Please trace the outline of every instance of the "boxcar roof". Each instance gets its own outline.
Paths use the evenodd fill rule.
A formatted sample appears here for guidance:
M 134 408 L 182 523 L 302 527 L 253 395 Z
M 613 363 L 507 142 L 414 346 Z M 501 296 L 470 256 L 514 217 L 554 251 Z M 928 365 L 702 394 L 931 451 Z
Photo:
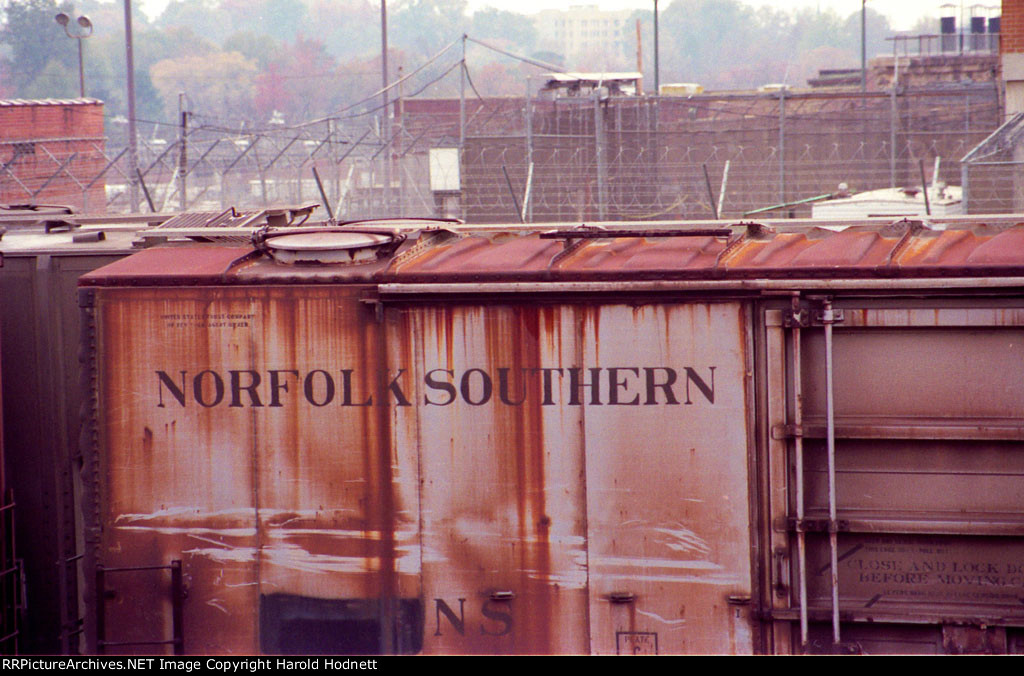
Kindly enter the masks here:
M 289 264 L 277 263 L 268 247 L 214 245 L 148 249 L 83 276 L 82 285 L 156 284 L 357 283 L 552 282 L 674 280 L 1007 277 L 1024 277 L 1024 223 L 1005 218 L 967 217 L 929 227 L 918 220 L 847 225 L 831 221 L 794 225 L 781 221 L 769 223 L 689 223 L 566 225 L 487 227 L 454 225 L 374 224 L 374 232 L 393 232 L 402 240 L 401 245 L 353 263 Z M 288 233 L 316 231 L 316 226 L 284 230 Z M 348 230 L 360 232 L 358 223 Z

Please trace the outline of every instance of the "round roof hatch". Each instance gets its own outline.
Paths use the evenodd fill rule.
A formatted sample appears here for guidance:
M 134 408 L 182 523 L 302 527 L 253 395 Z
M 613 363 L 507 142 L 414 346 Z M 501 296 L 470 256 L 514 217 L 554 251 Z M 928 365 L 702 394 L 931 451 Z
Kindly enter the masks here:
M 343 229 L 322 229 L 303 232 L 288 231 L 276 233 L 272 230 L 258 232 L 254 237 L 255 246 L 279 263 L 288 264 L 350 264 L 374 261 L 391 254 L 404 239 L 404 235 L 386 231 Z

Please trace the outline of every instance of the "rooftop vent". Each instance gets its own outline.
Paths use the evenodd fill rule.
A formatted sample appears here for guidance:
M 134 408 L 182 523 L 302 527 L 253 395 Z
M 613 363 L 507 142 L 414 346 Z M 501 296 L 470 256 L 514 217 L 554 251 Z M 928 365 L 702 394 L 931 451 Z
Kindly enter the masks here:
M 313 230 L 307 228 L 302 231 L 290 230 L 277 231 L 268 228 L 257 231 L 253 236 L 253 243 L 256 248 L 279 263 L 292 265 L 299 264 L 353 264 L 370 262 L 389 256 L 405 239 L 406 235 L 384 230 L 329 228 Z

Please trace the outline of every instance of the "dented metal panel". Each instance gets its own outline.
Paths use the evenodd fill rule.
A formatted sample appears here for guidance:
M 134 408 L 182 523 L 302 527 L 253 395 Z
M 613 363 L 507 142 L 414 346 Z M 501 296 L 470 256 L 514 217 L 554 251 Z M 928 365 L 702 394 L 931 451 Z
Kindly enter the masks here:
M 891 278 L 1013 276 L 1024 275 L 1024 225 L 998 226 L 959 223 L 946 229 L 931 229 L 918 222 L 903 221 L 885 225 L 804 228 L 743 224 L 721 229 L 723 234 L 706 236 L 702 230 L 693 231 L 696 236 L 644 236 L 636 231 L 584 229 L 576 238 L 572 229 L 552 233 L 524 226 L 525 232 L 460 230 L 456 227 L 419 233 L 410 226 L 390 228 L 391 232 L 411 238 L 392 259 L 370 261 L 354 267 L 312 265 L 280 268 L 251 248 L 197 247 L 198 254 L 183 261 L 174 249 L 143 251 L 131 261 L 84 277 L 83 284 L 102 285 L 130 279 L 135 283 L 203 283 L 218 279 L 265 283 L 276 281 L 420 283 L 562 281 L 710 280 L 741 279 Z
M 265 616 L 282 595 L 305 599 L 421 601 L 422 650 L 439 653 L 559 653 L 648 651 L 677 652 L 751 652 L 746 460 L 746 342 L 742 305 L 406 307 L 387 310 L 379 323 L 354 288 L 287 286 L 100 290 L 96 301 L 100 359 L 102 537 L 96 558 L 105 567 L 160 564 L 181 557 L 190 589 L 185 615 L 193 652 L 239 652 L 282 647 L 265 632 L 282 621 Z M 146 641 L 167 634 L 168 593 L 151 575 L 121 575 L 111 588 L 122 603 L 106 604 L 107 641 Z M 626 604 L 612 599 L 624 590 L 632 596 Z M 403 651 L 383 642 L 378 651 Z
M 730 236 L 681 236 L 671 237 L 617 236 L 614 229 L 603 231 L 586 230 L 574 239 L 572 230 L 560 231 L 564 238 L 562 246 L 552 244 L 558 241 L 533 235 L 511 238 L 480 234 L 441 244 L 420 255 L 402 260 L 380 276 L 384 279 L 409 283 L 433 281 L 440 282 L 548 279 L 552 280 L 703 279 L 768 277 L 872 277 L 967 276 L 971 274 L 1019 274 L 1024 268 L 1024 226 L 996 227 L 980 225 L 933 231 L 916 222 L 905 221 L 885 226 L 870 226 L 773 229 L 754 224 L 733 227 Z
M 423 588 L 427 608 L 424 650 L 428 653 L 587 653 L 587 555 L 582 402 L 570 405 L 566 369 L 582 366 L 574 330 L 576 314 L 573 308 L 524 306 L 432 306 L 391 309 L 386 316 L 393 369 L 404 363 L 416 384 L 414 405 L 397 411 L 398 444 L 418 448 L 421 485 Z
M 887 329 L 837 330 L 835 351 L 843 357 L 836 360 L 837 378 L 837 416 L 871 416 L 876 420 L 892 417 L 943 417 L 951 420 L 977 418 L 1019 420 L 1024 396 L 1024 379 L 1016 364 L 1024 364 L 1024 327 L 989 330 L 944 328 L 914 329 L 892 327 Z M 824 376 L 821 368 L 806 370 L 807 415 L 824 416 Z M 819 332 L 807 339 L 806 356 L 809 364 L 823 364 L 823 341 Z
M 639 233 L 500 231 L 403 232 L 403 247 L 362 265 L 280 265 L 245 248 L 204 250 L 177 279 L 172 254 L 150 252 L 82 280 L 93 295 L 98 439 L 88 458 L 96 470 L 94 559 L 103 566 L 162 565 L 181 558 L 190 592 L 184 611 L 188 652 L 531 653 L 717 653 L 912 650 L 955 652 L 1013 650 L 1024 622 L 1020 563 L 1024 517 L 1020 452 L 1024 434 L 1024 305 L 1020 297 L 1024 226 L 963 225 L 940 231 L 903 223 L 845 228 L 731 227 L 732 233 Z M 169 581 L 125 572 L 106 607 L 107 640 L 139 641 L 171 631 Z
M 655 306 L 595 305 L 414 307 L 390 310 L 386 319 L 401 355 L 410 355 L 414 382 L 425 384 L 420 406 L 400 409 L 398 425 L 421 450 L 424 593 L 428 600 L 426 648 L 428 652 L 538 653 L 697 652 L 751 652 L 750 585 L 747 507 L 745 400 L 746 349 L 740 304 Z
M 283 595 L 328 599 L 418 599 L 417 490 L 409 459 L 392 461 L 388 436 L 386 390 L 380 390 L 381 336 L 371 313 L 358 301 L 358 289 L 284 287 L 108 290 L 98 295 L 100 443 L 105 452 L 98 460 L 102 535 L 96 557 L 102 566 L 157 565 L 181 557 L 191 592 L 184 616 L 191 635 L 189 650 L 198 653 L 250 653 L 272 640 L 277 652 L 290 652 L 276 637 L 261 637 L 258 617 L 267 597 Z M 124 574 L 114 589 L 124 608 L 108 603 L 107 625 L 122 633 L 106 640 L 141 641 L 164 635 L 168 608 L 151 578 Z M 390 633 L 381 632 L 379 651 L 392 652 Z
M 591 634 L 592 652 L 608 654 L 650 653 L 654 644 L 661 653 L 751 653 L 753 649 L 747 459 L 748 455 L 749 361 L 745 309 L 739 302 L 627 306 L 613 305 L 593 309 L 579 319 L 584 363 L 605 367 L 591 379 L 610 389 L 604 406 L 584 408 Z

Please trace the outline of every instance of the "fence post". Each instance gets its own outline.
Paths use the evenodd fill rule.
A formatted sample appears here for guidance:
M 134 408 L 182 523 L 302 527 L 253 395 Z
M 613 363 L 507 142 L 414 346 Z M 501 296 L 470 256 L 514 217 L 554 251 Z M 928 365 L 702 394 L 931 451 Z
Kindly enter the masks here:
M 594 93 L 594 118 L 595 152 L 597 175 L 597 210 L 599 220 L 606 221 L 606 197 L 607 193 L 604 145 L 604 126 L 600 88 L 599 86 Z
M 779 203 L 786 203 L 785 168 L 785 86 L 783 85 L 779 91 L 779 137 L 778 141 L 779 151 Z
M 897 93 L 898 83 L 898 55 L 895 54 L 895 42 L 894 45 L 894 76 L 891 89 L 890 134 L 890 188 L 896 188 L 896 131 L 898 119 Z
M 187 163 L 187 121 L 188 113 L 184 108 L 184 94 L 182 91 L 179 96 L 180 130 L 180 150 L 178 168 L 178 185 L 180 209 L 184 212 L 187 208 L 186 187 Z
M 960 172 L 961 171 L 962 208 L 964 216 L 965 215 L 969 214 L 969 183 L 968 179 L 969 175 L 969 164 L 966 162 L 961 162 Z
M 526 144 L 526 166 L 529 174 L 529 169 L 533 164 L 533 144 L 531 93 L 530 78 L 528 75 L 526 81 L 525 116 Z M 532 205 L 529 201 L 530 180 L 527 180 L 526 197 L 524 197 L 525 205 L 524 203 L 525 212 L 523 216 L 526 222 L 533 222 L 533 212 Z

